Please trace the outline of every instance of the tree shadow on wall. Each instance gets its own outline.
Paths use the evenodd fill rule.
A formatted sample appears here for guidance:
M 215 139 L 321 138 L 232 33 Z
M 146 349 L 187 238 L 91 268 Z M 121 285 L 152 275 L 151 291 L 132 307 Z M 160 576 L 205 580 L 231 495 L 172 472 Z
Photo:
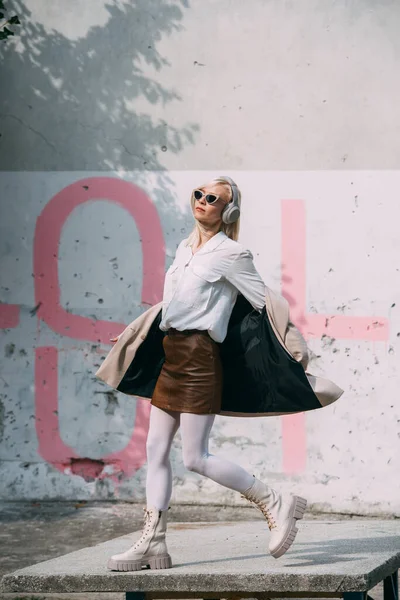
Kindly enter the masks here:
M 143 98 L 157 107 L 152 113 L 159 112 L 170 102 L 179 102 L 180 98 L 177 90 L 167 89 L 145 74 L 145 65 L 157 71 L 170 66 L 167 60 L 160 55 L 155 46 L 163 36 L 179 33 L 185 0 L 141 0 L 118 5 L 111 2 L 105 6 L 110 16 L 106 25 L 90 27 L 85 38 L 72 40 L 56 31 L 49 32 L 43 25 L 33 21 L 31 13 L 26 4 L 18 1 L 10 2 L 11 8 L 22 18 L 21 30 L 14 40 L 0 47 L 2 66 L 2 81 L 9 84 L 3 87 L 1 106 L 2 124 L 3 169 L 18 170 L 164 170 L 159 157 L 162 152 L 180 153 L 187 144 L 193 144 L 198 125 L 190 124 L 178 131 L 160 118 L 157 122 L 146 114 L 135 110 L 135 104 Z M 68 8 L 66 16 L 71 16 L 73 8 Z
M 0 121 L 0 168 L 5 171 L 71 171 L 79 180 L 84 172 L 120 172 L 135 171 L 133 181 L 150 192 L 162 224 L 167 258 L 171 260 L 177 244 L 192 225 L 193 217 L 189 209 L 183 211 L 176 205 L 174 183 L 162 161 L 169 153 L 182 154 L 187 146 L 194 143 L 198 125 L 190 123 L 178 129 L 163 120 L 166 105 L 174 106 L 176 113 L 182 105 L 179 92 L 160 83 L 160 71 L 172 67 L 156 47 L 167 36 L 179 36 L 185 11 L 188 7 L 186 0 L 106 0 L 91 3 L 109 12 L 106 25 L 88 26 L 83 35 L 69 34 L 69 27 L 63 27 L 63 21 L 91 21 L 79 15 L 79 4 L 85 0 L 70 2 L 47 0 L 47 6 L 57 18 L 61 31 L 68 31 L 68 35 L 42 24 L 32 8 L 35 2 L 8 0 L 7 9 L 20 17 L 21 24 L 14 38 L 0 45 L 1 74 Z M 128 248 L 121 239 L 120 226 L 127 221 L 126 212 L 121 209 L 106 226 L 108 231 L 88 231 L 88 220 L 78 218 L 73 222 L 74 234 L 69 236 L 68 252 L 59 257 L 58 264 L 75 265 L 79 278 L 71 285 L 60 283 L 68 311 L 91 318 L 118 321 L 121 313 L 126 314 L 126 303 L 117 299 L 125 293 L 132 309 L 138 310 L 133 297 L 141 297 L 130 284 L 120 282 L 121 269 L 132 275 L 140 260 L 138 240 Z M 10 230 L 0 243 L 0 256 L 8 243 L 14 258 L 23 246 L 10 238 L 21 235 L 18 226 L 31 211 L 34 215 L 53 186 L 36 187 L 21 207 L 14 200 L 12 187 L 8 188 L 8 197 L 4 199 L 4 230 Z M 85 447 L 90 418 L 98 418 L 98 403 L 89 409 L 83 391 L 79 391 L 83 410 L 80 421 L 82 430 L 72 420 L 73 405 L 64 411 L 66 427 L 73 426 L 75 435 L 89 456 L 99 457 L 99 440 L 95 431 Z M 130 425 L 134 418 L 131 405 L 126 401 L 123 418 L 129 424 L 111 439 L 115 447 L 123 448 L 131 436 Z M 97 257 L 87 249 L 103 237 L 99 233 L 116 233 L 114 245 L 99 246 L 100 263 L 97 272 L 92 262 Z M 78 358 L 71 358 L 76 381 L 86 381 L 93 376 L 93 367 L 86 365 Z M 103 290 L 109 283 L 108 302 L 99 307 L 93 295 L 93 309 L 85 298 L 89 291 Z M 52 333 L 54 347 L 75 348 L 75 341 Z M 17 381 L 12 391 L 30 405 L 32 397 Z M 66 387 L 58 386 L 61 400 L 76 397 Z M 120 271 L 104 269 L 119 253 Z M 6 303 L 14 293 L 15 278 L 11 276 Z M 102 446 L 101 455 L 110 452 L 105 431 Z M 27 296 L 21 311 L 28 310 L 33 299 Z M 98 480 L 98 490 L 102 494 L 102 485 L 107 487 L 109 480 Z M 123 231 L 129 244 L 130 223 Z M 45 6 L 46 2 L 37 0 L 36 5 Z M 57 17 L 57 5 L 64 7 Z M 60 186 L 65 185 L 65 178 L 60 177 Z M 36 308 L 29 313 L 35 319 Z M 164 265 L 157 265 L 153 269 L 163 269 Z M 10 337 L 19 333 L 11 330 Z M 103 274 L 96 279 L 95 272 Z M 93 353 L 95 347 L 88 341 Z
M 184 12 L 189 6 L 186 0 L 109 0 L 100 7 L 109 13 L 106 25 L 88 26 L 86 36 L 78 37 L 76 33 L 69 37 L 36 21 L 26 2 L 9 0 L 8 9 L 19 16 L 22 23 L 14 39 L 0 45 L 2 92 L 0 102 L 0 159 L 2 171 L 119 171 L 135 171 L 135 183 L 145 185 L 152 171 L 152 193 L 165 229 L 173 228 L 179 233 L 190 228 L 191 214 L 170 208 L 175 205 L 172 181 L 161 159 L 169 153 L 179 154 L 194 141 L 199 125 L 190 123 L 179 129 L 162 119 L 165 106 L 175 102 L 178 110 L 181 99 L 177 90 L 168 89 L 157 81 L 157 73 L 172 66 L 157 50 L 157 45 L 163 37 L 179 35 Z M 65 15 L 59 14 L 60 26 L 63 18 L 79 22 L 79 3 L 65 4 Z M 166 254 L 173 254 L 174 246 Z

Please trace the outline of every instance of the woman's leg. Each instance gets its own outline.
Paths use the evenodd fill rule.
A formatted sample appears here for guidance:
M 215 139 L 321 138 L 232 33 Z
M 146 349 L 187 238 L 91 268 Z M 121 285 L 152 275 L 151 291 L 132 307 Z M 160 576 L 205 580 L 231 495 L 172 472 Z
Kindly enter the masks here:
M 261 511 L 267 520 L 271 533 L 269 548 L 270 553 L 276 558 L 281 556 L 291 547 L 297 532 L 296 522 L 303 517 L 307 503 L 303 497 L 288 495 L 284 497 L 275 490 L 252 476 L 241 467 L 227 460 L 213 455 L 208 452 L 208 438 L 216 415 L 201 415 L 181 413 L 181 431 L 184 463 L 188 469 L 208 477 L 220 484 L 241 493 Z
M 208 452 L 208 444 L 210 432 L 215 419 L 215 415 L 202 415 L 187 413 L 181 413 L 180 417 L 182 444 L 183 461 L 187 469 L 201 474 L 226 487 L 242 493 L 250 488 L 254 482 L 254 477 L 238 465 L 223 458 L 213 455 Z
M 111 556 L 107 565 L 109 569 L 117 571 L 140 571 L 144 565 L 148 565 L 152 569 L 168 568 L 173 565 L 166 545 L 167 511 L 172 489 L 172 473 L 169 458 L 170 447 L 175 434 L 179 426 L 180 413 L 162 410 L 151 404 L 150 421 L 146 447 L 147 451 L 148 466 L 146 486 L 147 506 L 145 510 L 145 520 L 142 535 L 129 549 L 122 553 Z
M 152 506 L 160 510 L 167 510 L 172 492 L 172 470 L 169 455 L 173 439 L 180 425 L 180 413 L 161 409 L 151 404 L 150 420 L 146 446 L 147 458 L 146 499 L 148 506 Z

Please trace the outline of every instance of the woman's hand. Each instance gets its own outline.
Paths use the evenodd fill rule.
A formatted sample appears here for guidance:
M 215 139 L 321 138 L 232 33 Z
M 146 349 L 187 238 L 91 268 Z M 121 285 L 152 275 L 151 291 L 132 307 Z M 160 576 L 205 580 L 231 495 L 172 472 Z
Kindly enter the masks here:
M 111 338 L 110 339 L 111 342 L 116 343 L 118 341 L 119 337 L 118 335 L 117 337 Z

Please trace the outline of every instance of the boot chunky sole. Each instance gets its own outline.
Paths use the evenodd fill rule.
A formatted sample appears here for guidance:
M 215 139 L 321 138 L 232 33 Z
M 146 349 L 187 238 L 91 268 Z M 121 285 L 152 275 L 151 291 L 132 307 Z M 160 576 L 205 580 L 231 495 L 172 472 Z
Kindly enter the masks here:
M 107 564 L 107 569 L 118 571 L 137 571 L 147 566 L 151 569 L 164 569 L 172 567 L 172 560 L 170 554 L 154 556 L 148 558 L 144 557 L 134 560 L 125 560 L 123 561 L 110 558 Z
M 289 514 L 288 525 L 287 529 L 282 539 L 277 547 L 270 551 L 270 553 L 274 558 L 278 558 L 286 553 L 293 543 L 297 534 L 298 530 L 296 526 L 296 520 L 303 518 L 307 504 L 307 500 L 299 496 L 294 496 L 293 499 Z

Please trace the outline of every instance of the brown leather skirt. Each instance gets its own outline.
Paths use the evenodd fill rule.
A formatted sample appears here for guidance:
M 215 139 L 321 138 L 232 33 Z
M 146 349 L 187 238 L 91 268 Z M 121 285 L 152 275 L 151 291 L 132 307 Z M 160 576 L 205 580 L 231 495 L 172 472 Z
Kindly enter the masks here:
M 163 339 L 163 344 L 165 355 L 165 361 L 156 384 L 151 403 L 159 408 L 174 411 L 201 414 L 217 414 L 221 411 L 222 379 L 223 374 L 218 345 L 205 331 L 193 330 L 181 332 L 171 329 Z

